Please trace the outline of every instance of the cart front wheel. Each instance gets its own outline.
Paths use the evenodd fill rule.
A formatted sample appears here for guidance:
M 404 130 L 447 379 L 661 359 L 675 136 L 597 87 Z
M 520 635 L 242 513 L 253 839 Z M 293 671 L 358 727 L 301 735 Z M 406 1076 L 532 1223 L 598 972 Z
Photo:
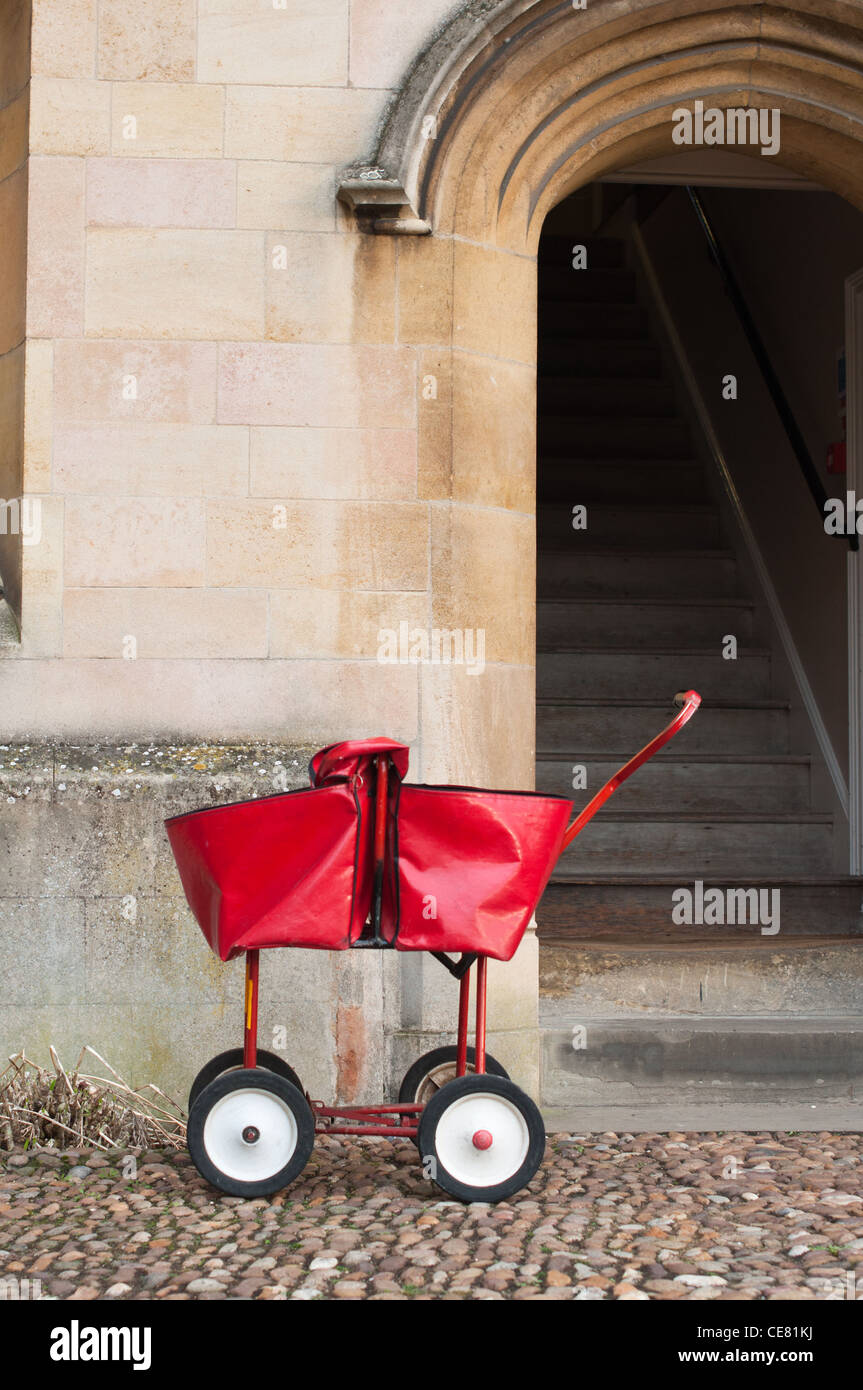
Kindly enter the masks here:
M 457 1046 L 450 1045 L 435 1049 L 421 1056 L 407 1071 L 400 1085 L 398 1100 L 400 1104 L 426 1104 L 442 1087 L 456 1078 L 457 1058 Z M 506 1078 L 508 1074 L 502 1065 L 490 1054 L 486 1052 L 485 1073 Z M 467 1072 L 472 1075 L 475 1071 L 475 1047 L 467 1047 Z
M 257 1068 L 227 1072 L 213 1080 L 199 1094 L 190 1111 L 187 1132 L 188 1149 L 199 1173 L 221 1191 L 232 1196 L 253 1197 L 270 1195 L 290 1184 L 304 1168 L 314 1144 L 314 1118 L 306 1099 L 293 1084 L 280 1076 Z
M 190 1089 L 188 1108 L 190 1112 L 197 1097 L 206 1086 L 217 1077 L 227 1072 L 242 1069 L 244 1062 L 244 1049 L 236 1048 L 218 1054 L 204 1065 L 195 1078 Z M 297 1074 L 281 1057 L 264 1049 L 257 1048 L 257 1065 L 290 1081 L 302 1093 L 303 1087 Z
M 534 1102 L 509 1079 L 485 1074 L 456 1077 L 431 1098 L 421 1115 L 417 1139 L 425 1175 L 452 1196 L 463 1201 L 497 1202 L 511 1197 L 530 1182 L 542 1162 L 545 1146 L 545 1126 Z

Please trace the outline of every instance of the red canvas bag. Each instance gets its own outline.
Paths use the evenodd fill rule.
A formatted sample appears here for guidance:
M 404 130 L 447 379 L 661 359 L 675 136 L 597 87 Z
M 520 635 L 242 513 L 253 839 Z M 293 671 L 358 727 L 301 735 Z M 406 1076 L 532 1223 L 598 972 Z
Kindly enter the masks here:
M 166 820 L 166 828 L 188 903 L 212 950 L 225 961 L 247 950 L 289 946 L 342 950 L 347 948 L 360 936 L 370 910 L 373 882 L 372 842 L 374 813 L 372 764 L 377 753 L 388 752 L 397 770 L 407 768 L 408 748 L 389 739 L 372 739 L 334 745 L 317 753 L 310 766 L 311 788 L 186 813 Z
M 388 860 L 383 902 L 382 934 L 399 949 L 452 953 L 473 952 L 508 961 L 515 952 L 540 899 L 560 852 L 573 803 L 563 797 L 462 787 L 396 784 L 392 794 L 388 830 Z

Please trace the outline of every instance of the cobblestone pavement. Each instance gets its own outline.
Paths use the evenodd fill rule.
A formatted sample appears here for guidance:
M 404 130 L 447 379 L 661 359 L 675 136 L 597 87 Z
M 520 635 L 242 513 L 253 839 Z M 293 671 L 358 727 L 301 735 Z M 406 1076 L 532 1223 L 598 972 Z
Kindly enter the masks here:
M 321 1139 L 298 1182 L 272 1199 L 247 1200 L 220 1196 L 199 1177 L 186 1154 L 147 1151 L 130 1158 L 91 1152 L 0 1155 L 0 1272 L 8 1296 L 28 1297 L 26 1281 L 41 1280 L 41 1294 L 62 1299 L 650 1299 L 839 1299 L 863 1295 L 863 1136 L 849 1134 L 551 1135 L 544 1166 L 531 1186 L 507 1204 L 461 1206 L 424 1180 L 413 1145 L 405 1141 Z

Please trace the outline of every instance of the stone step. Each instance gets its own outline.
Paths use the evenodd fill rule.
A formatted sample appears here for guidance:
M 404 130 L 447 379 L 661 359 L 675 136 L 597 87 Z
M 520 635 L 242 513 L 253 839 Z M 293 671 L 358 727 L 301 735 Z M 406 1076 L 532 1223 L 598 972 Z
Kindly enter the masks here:
M 727 550 L 668 550 L 658 553 L 652 549 L 630 549 L 621 555 L 612 548 L 592 549 L 580 547 L 576 554 L 570 546 L 560 549 L 545 547 L 538 558 L 537 586 L 539 598 L 607 596 L 639 598 L 645 594 L 668 596 L 684 594 L 700 597 L 735 596 L 739 593 L 736 558 Z
M 711 875 L 776 876 L 816 874 L 832 863 L 833 816 L 811 812 L 781 813 L 705 813 L 678 811 L 664 815 L 620 812 L 610 806 L 600 811 L 559 859 L 554 878 L 558 882 L 567 877 L 648 873 L 660 866 L 663 874 L 680 875 L 680 886 Z
M 635 545 L 679 548 L 699 538 L 706 546 L 717 548 L 722 541 L 718 509 L 708 504 L 676 504 L 666 505 L 620 501 L 586 503 L 583 498 L 573 497 L 573 503 L 587 506 L 586 516 L 579 513 L 579 530 L 573 528 L 573 510 L 569 502 L 540 504 L 537 513 L 537 537 L 540 550 L 545 545 L 570 541 L 575 552 L 580 541 L 626 546 Z
M 810 807 L 810 759 L 805 756 L 745 757 L 660 753 L 643 766 L 614 793 L 615 808 L 672 814 L 677 811 L 699 811 L 703 813 L 759 811 L 807 811 Z M 536 768 L 536 790 L 575 798 L 578 804 L 596 793 L 631 756 L 631 752 L 589 757 L 539 757 Z M 573 767 L 585 767 L 586 788 L 573 789 Z
M 541 381 L 546 375 L 559 373 L 612 376 L 616 378 L 645 377 L 660 378 L 663 370 L 661 356 L 655 344 L 647 337 L 629 339 L 618 337 L 612 339 L 559 337 L 552 340 L 542 334 L 538 343 L 538 371 Z
M 546 1025 L 610 1018 L 640 1023 L 648 1010 L 658 1018 L 688 1016 L 689 1020 L 777 1015 L 781 1025 L 815 1015 L 856 1013 L 858 1026 L 863 1028 L 859 1007 L 863 976 L 863 936 L 828 935 L 764 935 L 756 924 L 718 930 L 708 939 L 708 928 L 678 928 L 678 940 L 668 941 L 561 943 L 557 938 L 541 942 L 539 973 L 541 1021 Z M 862 885 L 857 881 L 858 902 Z
M 542 414 L 549 413 L 582 417 L 596 415 L 647 416 L 668 417 L 676 414 L 675 397 L 671 387 L 663 380 L 637 376 L 590 375 L 567 373 L 539 376 L 537 388 L 538 411 Z
M 539 458 L 537 480 L 539 503 L 560 502 L 572 505 L 576 500 L 634 505 L 667 502 L 680 504 L 703 503 L 710 499 L 702 466 L 689 459 L 574 459 L 564 455 L 544 454 Z
M 592 752 L 603 756 L 609 748 L 631 749 L 630 757 L 643 746 L 671 720 L 673 709 L 667 700 L 642 700 L 633 697 L 609 699 L 597 704 L 595 699 L 537 700 L 537 757 L 541 759 L 546 753 L 561 753 L 577 762 Z M 714 701 L 705 704 L 678 737 L 676 751 L 682 755 L 691 753 L 788 754 L 790 709 L 787 702 L 767 700 L 755 702 Z
M 854 1088 L 850 1086 L 840 1098 L 813 1101 L 811 1090 L 795 1100 L 783 1099 L 781 1093 L 751 1103 L 744 1099 L 740 1104 L 702 1096 L 682 1102 L 672 1094 L 656 1104 L 621 1102 L 607 1104 L 554 1106 L 541 1104 L 541 1114 L 548 1134 L 567 1134 L 573 1144 L 597 1135 L 612 1133 L 620 1135 L 684 1133 L 690 1136 L 702 1134 L 753 1134 L 753 1141 L 764 1142 L 765 1137 L 779 1133 L 818 1134 L 858 1133 L 860 1126 L 860 1103 L 854 1097 Z M 843 1284 L 840 1279 L 836 1296 L 843 1297 Z
M 582 641 L 588 646 L 597 646 L 605 642 L 630 645 L 634 652 L 653 646 L 690 645 L 708 646 L 730 632 L 744 642 L 751 640 L 754 611 L 753 601 L 742 599 L 691 599 L 664 597 L 637 600 L 608 598 L 540 600 L 537 605 L 537 642 L 539 647 L 570 646 Z
M 825 1106 L 863 1098 L 863 1019 L 849 1010 L 845 1017 L 830 1013 L 802 1018 L 742 1017 L 639 1019 L 594 1018 L 585 1025 L 567 1016 L 564 1026 L 542 1023 L 541 1085 L 543 1106 L 595 1115 L 590 1130 L 608 1126 L 599 1116 L 609 1117 L 626 1106 L 671 1107 L 677 1117 L 700 1107 L 794 1105 L 808 1108 L 813 1129 L 823 1127 L 814 1117 Z M 859 989 L 859 967 L 853 969 Z M 690 1120 L 687 1127 L 702 1128 Z M 671 1121 L 679 1129 L 680 1119 Z
M 544 946 L 592 949 L 596 946 L 675 949 L 718 945 L 733 939 L 738 945 L 761 933 L 750 926 L 732 927 L 708 923 L 689 926 L 672 922 L 672 893 L 683 886 L 693 890 L 694 880 L 654 873 L 638 875 L 608 875 L 555 880 L 549 884 L 537 910 L 539 937 Z M 715 875 L 704 880 L 704 891 L 717 887 L 726 892 L 738 888 L 780 889 L 780 931 L 774 937 L 856 936 L 863 933 L 863 879 L 839 875 L 804 877 L 796 874 L 792 877 L 724 879 Z M 627 785 L 633 785 L 644 768 Z M 739 934 L 729 939 L 730 930 Z
M 647 314 L 639 305 L 628 303 L 595 303 L 585 302 L 574 304 L 550 302 L 540 306 L 538 339 L 600 341 L 615 339 L 649 341 L 649 328 Z
M 674 1104 L 677 1113 L 689 1105 L 796 1099 L 814 1105 L 858 1094 L 863 1074 L 863 1022 L 858 1011 L 863 977 L 863 936 L 785 936 L 785 922 L 792 914 L 795 895 L 828 888 L 829 879 L 782 886 L 782 930 L 778 936 L 762 936 L 757 925 L 732 928 L 678 940 L 571 942 L 540 934 L 540 1020 L 543 1056 L 543 1099 L 546 1106 L 593 1108 Z M 836 880 L 836 887 L 854 894 L 859 905 L 862 880 Z
M 541 316 L 547 307 L 567 302 L 582 303 L 636 303 L 636 285 L 634 273 L 626 268 L 591 266 L 589 252 L 587 268 L 573 269 L 571 248 L 562 263 L 546 262 L 540 265 L 538 275 L 538 294 Z
M 564 238 L 543 252 L 551 258 L 540 271 L 538 539 L 537 786 L 572 797 L 578 807 L 668 720 L 667 690 L 695 687 L 706 704 L 675 744 L 617 793 L 563 858 L 540 907 L 564 942 L 574 930 L 669 930 L 671 888 L 705 874 L 725 875 L 733 887 L 747 880 L 811 877 L 787 902 L 783 930 L 805 931 L 823 890 L 827 904 L 822 923 L 842 933 L 859 928 L 859 885 L 815 878 L 830 871 L 835 857 L 833 818 L 811 811 L 809 758 L 789 755 L 790 710 L 785 702 L 772 700 L 770 652 L 753 647 L 755 603 L 741 594 L 734 555 L 722 549 L 721 525 L 701 463 L 693 459 L 691 435 L 667 381 L 631 276 L 592 261 L 593 272 L 573 272 Z M 572 790 L 573 764 L 587 764 L 588 790 Z M 722 642 L 731 633 L 740 644 L 735 662 L 723 659 Z M 572 507 L 587 506 L 587 529 L 572 530 Z M 550 939 L 540 914 L 542 950 Z
M 752 648 L 739 648 L 737 660 L 724 660 L 718 640 L 714 648 L 670 648 L 639 652 L 606 648 L 580 649 L 575 651 L 545 650 L 537 657 L 537 694 L 544 699 L 571 698 L 591 698 L 595 700 L 636 691 L 642 697 L 670 695 L 677 691 L 695 689 L 705 698 L 756 700 L 769 697 L 771 660 L 769 651 Z M 679 737 L 686 740 L 685 730 Z
M 692 445 L 688 427 L 682 418 L 676 417 L 597 415 L 577 417 L 547 413 L 538 417 L 537 433 L 539 454 L 565 451 L 573 457 L 656 458 L 691 457 Z

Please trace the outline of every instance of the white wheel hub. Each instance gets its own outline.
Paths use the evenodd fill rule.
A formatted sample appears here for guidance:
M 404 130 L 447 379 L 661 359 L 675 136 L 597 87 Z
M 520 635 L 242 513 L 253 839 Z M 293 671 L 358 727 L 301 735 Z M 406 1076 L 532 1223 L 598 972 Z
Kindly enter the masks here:
M 244 1182 L 262 1181 L 278 1173 L 290 1162 L 298 1142 L 297 1123 L 291 1107 L 277 1095 L 262 1089 L 249 1088 L 230 1092 L 213 1105 L 204 1123 L 203 1132 L 204 1148 L 215 1167 L 227 1177 Z
M 511 1178 L 522 1166 L 528 1154 L 530 1138 L 527 1122 L 518 1107 L 504 1097 L 488 1092 L 474 1092 L 452 1102 L 442 1113 L 435 1129 L 434 1143 L 438 1161 L 455 1180 L 467 1186 L 482 1188 L 493 1187 Z

